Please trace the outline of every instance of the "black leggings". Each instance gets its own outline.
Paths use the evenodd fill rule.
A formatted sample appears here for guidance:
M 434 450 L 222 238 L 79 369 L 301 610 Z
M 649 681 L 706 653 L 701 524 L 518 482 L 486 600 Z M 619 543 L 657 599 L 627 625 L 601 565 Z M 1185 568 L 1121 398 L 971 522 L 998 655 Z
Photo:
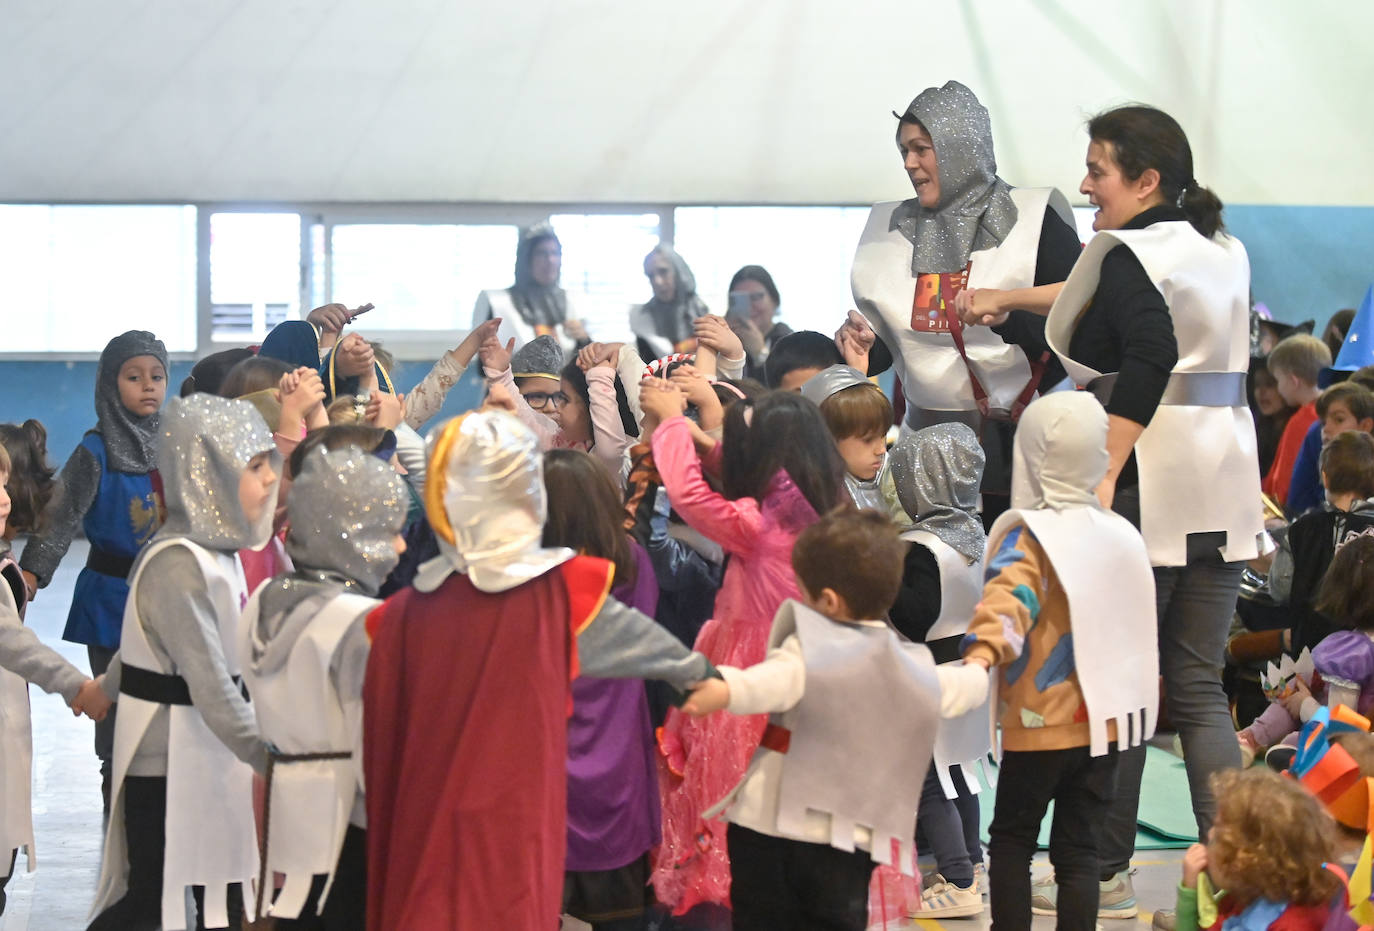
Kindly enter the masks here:
M 327 878 L 321 874 L 315 877 L 311 891 L 298 919 L 274 918 L 276 931 L 291 929 L 299 931 L 364 931 L 366 917 L 367 855 L 366 830 L 351 824 L 347 830 L 335 871 L 333 884 L 322 909 L 319 909 L 319 898 Z

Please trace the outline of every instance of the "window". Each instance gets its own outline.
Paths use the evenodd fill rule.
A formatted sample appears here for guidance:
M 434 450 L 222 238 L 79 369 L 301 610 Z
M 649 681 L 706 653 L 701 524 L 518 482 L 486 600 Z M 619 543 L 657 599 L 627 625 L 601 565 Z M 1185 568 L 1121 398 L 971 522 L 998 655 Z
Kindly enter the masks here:
M 832 334 L 843 321 L 847 310 L 853 306 L 850 285 L 850 270 L 855 250 L 869 214 L 869 207 L 683 207 L 674 211 L 675 247 L 694 272 L 698 294 L 715 313 L 723 315 L 727 307 L 729 280 L 740 267 L 750 264 L 762 265 L 771 274 L 782 298 L 778 318 L 796 330 L 811 329 Z
M 295 213 L 215 213 L 210 216 L 210 288 L 212 340 L 239 343 L 262 340 L 272 328 L 287 319 L 300 317 L 301 237 L 301 217 Z
M 0 277 L 5 283 L 7 320 L 23 319 L 23 325 L 6 327 L 4 352 L 99 352 L 113 336 L 132 328 L 153 330 L 171 352 L 196 350 L 196 209 L 189 206 L 94 206 L 0 205 Z
M 331 226 L 329 237 L 329 301 L 355 306 L 371 302 L 376 308 L 359 322 L 368 332 L 442 330 L 467 330 L 479 291 L 509 285 L 518 238 L 517 227 L 509 225 L 403 224 L 358 223 Z
M 651 294 L 643 269 L 643 259 L 659 241 L 659 216 L 655 213 L 629 215 L 617 214 L 558 214 L 549 218 L 562 244 L 563 260 L 560 282 L 563 288 L 573 294 L 589 335 L 595 340 L 605 342 L 628 340 L 631 336 L 628 321 L 629 305 L 646 301 Z

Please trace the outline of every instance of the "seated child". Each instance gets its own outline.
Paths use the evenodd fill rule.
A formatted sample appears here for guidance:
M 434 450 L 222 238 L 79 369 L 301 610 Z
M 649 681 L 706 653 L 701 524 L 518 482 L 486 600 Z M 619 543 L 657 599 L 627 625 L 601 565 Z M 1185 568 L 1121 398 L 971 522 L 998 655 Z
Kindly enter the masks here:
M 818 406 L 845 465 L 845 486 L 856 506 L 882 511 L 900 524 L 907 523 L 907 515 L 900 505 L 888 466 L 886 437 L 893 420 L 891 403 L 881 389 L 865 377 L 859 370 L 846 365 L 836 365 L 823 370 L 806 381 L 801 388 L 802 395 Z
M 978 667 L 935 667 L 926 648 L 901 640 L 881 619 L 899 587 L 904 547 L 895 526 L 881 513 L 843 508 L 823 517 L 799 535 L 791 556 L 803 602 L 785 601 L 774 620 L 767 660 L 746 669 L 721 667 L 722 680 L 705 681 L 693 693 L 684 710 L 698 716 L 724 709 L 741 715 L 772 713 L 763 740 L 741 783 L 706 816 L 727 808 L 734 929 L 739 930 L 814 927 L 864 929 L 867 925 L 869 884 L 875 861 L 911 871 L 918 788 L 911 776 L 929 767 L 937 717 L 954 717 L 980 704 L 987 695 L 987 678 Z
M 400 535 L 410 497 L 400 478 L 386 462 L 357 447 L 334 450 L 302 448 L 302 462 L 293 461 L 294 484 L 288 506 L 289 528 L 285 544 L 295 569 L 272 580 L 250 598 L 239 624 L 239 650 L 262 737 L 272 746 L 267 783 L 268 798 L 263 875 L 283 874 L 286 882 L 267 913 L 277 918 L 276 928 L 362 928 L 365 913 L 366 813 L 361 781 L 362 680 L 369 649 L 364 619 L 380 602 L 375 595 L 405 547 Z
M 0 428 L 0 576 L 4 576 L 0 589 L 0 916 L 7 902 L 4 887 L 12 873 L 19 848 L 24 848 L 30 872 L 36 865 L 30 800 L 32 747 L 28 683 L 33 682 L 48 693 L 60 694 L 76 714 L 84 711 L 95 720 L 103 719 L 110 703 L 96 683 L 43 642 L 22 622 L 28 594 L 9 545 L 17 532 L 34 530 L 51 490 L 51 473 L 43 462 L 44 431 L 40 423 L 31 419 L 20 428 L 7 424 Z
M 1303 441 L 1295 463 L 1287 510 L 1290 514 L 1299 515 L 1323 503 L 1323 488 L 1320 477 L 1319 459 L 1322 448 L 1340 433 L 1351 430 L 1369 433 L 1374 430 L 1374 392 L 1353 378 L 1327 387 L 1316 400 L 1315 407 L 1319 422 L 1311 425 Z
M 1218 808 L 1207 842 L 1192 845 L 1183 856 L 1182 880 L 1177 891 L 1176 931 L 1199 931 L 1199 913 L 1207 906 L 1215 907 L 1214 929 L 1224 926 L 1262 931 L 1320 931 L 1330 918 L 1341 881 L 1323 865 L 1335 857 L 1332 819 L 1297 782 L 1261 768 L 1223 771 L 1212 775 L 1211 784 Z M 1224 890 L 1214 900 L 1203 891 Z
M 1125 518 L 1102 508 L 1094 491 L 1107 471 L 1107 414 L 1088 392 L 1058 392 L 1041 397 L 1026 408 L 1014 437 L 1011 509 L 1000 516 L 990 532 L 985 588 L 962 648 L 965 662 L 1001 668 L 1003 755 L 990 834 L 990 905 L 994 927 L 1030 928 L 1032 907 L 1029 868 L 1048 803 L 1055 801 L 1049 853 L 1058 884 L 1057 928 L 1093 931 L 1098 913 L 1099 871 L 1096 837 L 1114 795 L 1119 756 L 1110 745 L 1123 750 L 1146 740 L 1154 731 L 1159 698 L 1154 578 L 1143 540 Z
M 1297 409 L 1286 424 L 1273 461 L 1263 480 L 1262 489 L 1282 505 L 1286 505 L 1298 452 L 1309 427 L 1318 420 L 1315 403 L 1320 393 L 1317 383 L 1321 370 L 1331 364 L 1330 350 L 1321 340 L 1309 334 L 1300 333 L 1281 340 L 1267 358 L 1268 369 L 1274 376 L 1279 394 L 1288 405 Z

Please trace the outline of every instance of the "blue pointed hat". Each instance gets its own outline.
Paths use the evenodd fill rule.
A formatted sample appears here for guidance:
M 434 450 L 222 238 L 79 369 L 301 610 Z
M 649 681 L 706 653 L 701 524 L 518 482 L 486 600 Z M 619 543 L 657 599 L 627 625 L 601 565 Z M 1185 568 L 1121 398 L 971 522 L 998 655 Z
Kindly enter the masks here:
M 1318 378 L 1318 387 L 1324 389 L 1337 381 L 1366 366 L 1374 365 L 1374 285 L 1371 285 L 1351 322 L 1344 341 L 1332 364 L 1321 371 Z

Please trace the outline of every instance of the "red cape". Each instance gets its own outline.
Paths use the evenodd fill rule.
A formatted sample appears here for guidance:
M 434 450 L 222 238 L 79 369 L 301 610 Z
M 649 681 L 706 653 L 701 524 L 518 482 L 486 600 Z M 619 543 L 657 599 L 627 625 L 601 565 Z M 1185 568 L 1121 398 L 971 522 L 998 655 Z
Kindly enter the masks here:
M 368 821 L 368 925 L 369 929 L 546 931 L 556 926 L 561 904 L 566 836 L 566 736 L 570 681 L 576 670 L 575 636 L 598 612 L 611 586 L 613 564 L 593 557 L 576 557 L 555 570 L 511 590 L 494 594 L 478 591 L 465 575 L 454 574 L 432 593 L 404 590 L 385 602 L 367 620 L 372 643 L 364 687 L 364 758 Z

